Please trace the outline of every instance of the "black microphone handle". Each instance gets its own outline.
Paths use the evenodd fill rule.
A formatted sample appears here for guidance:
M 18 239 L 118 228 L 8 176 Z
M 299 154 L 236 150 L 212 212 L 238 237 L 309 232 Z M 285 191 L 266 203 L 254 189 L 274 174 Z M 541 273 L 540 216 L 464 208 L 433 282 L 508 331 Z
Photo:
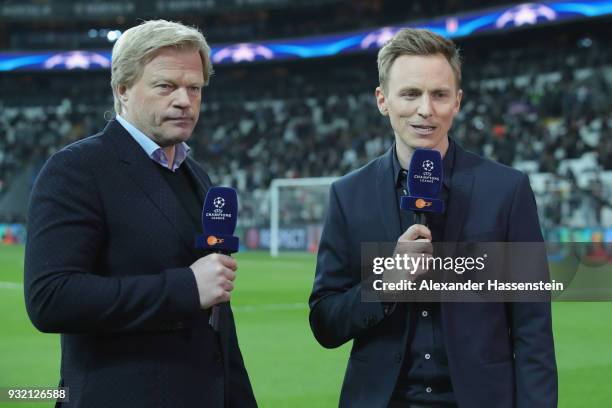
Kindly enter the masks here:
M 426 215 L 424 212 L 420 211 L 415 211 L 414 214 L 414 222 L 415 224 L 419 224 L 427 226 Z
M 415 211 L 414 214 L 414 223 L 416 224 L 420 224 L 426 226 L 427 226 L 426 214 L 424 212 L 420 211 Z M 425 237 L 419 236 L 419 238 L 423 238 Z
M 219 304 L 212 306 L 210 315 L 209 319 L 209 323 L 213 328 L 215 331 L 219 331 L 219 326 L 220 304 Z M 227 256 L 231 256 L 231 252 L 230 254 L 224 252 L 224 251 L 217 250 L 215 251 L 210 252 L 213 253 L 217 253 L 227 255 Z

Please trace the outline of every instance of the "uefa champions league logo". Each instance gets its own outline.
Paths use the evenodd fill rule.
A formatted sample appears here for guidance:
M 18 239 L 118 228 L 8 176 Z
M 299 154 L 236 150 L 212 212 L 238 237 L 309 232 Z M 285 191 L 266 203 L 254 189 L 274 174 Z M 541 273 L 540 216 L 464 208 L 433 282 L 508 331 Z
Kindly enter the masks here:
M 89 69 L 93 67 L 98 68 L 108 68 L 112 65 L 110 59 L 96 52 L 82 51 L 69 51 L 71 52 L 58 53 L 51 56 L 43 63 L 44 69 L 53 69 L 59 67 L 63 67 L 69 70 L 76 69 Z
M 233 218 L 231 211 L 231 209 L 229 213 L 224 213 L 223 208 L 226 203 L 224 198 L 220 197 L 216 197 L 213 201 L 213 207 L 212 212 L 206 212 L 204 216 L 211 220 L 218 221 L 222 221 Z
M 216 197 L 213 202 L 213 204 L 216 208 L 220 209 L 224 207 L 225 203 L 225 200 L 221 197 Z
M 235 63 L 247 61 L 248 62 L 259 60 L 269 60 L 274 58 L 274 52 L 266 46 L 254 43 L 242 43 L 238 44 L 232 45 L 223 48 L 215 52 L 212 58 L 214 63 L 220 63 L 226 60 L 229 60 Z
M 427 172 L 430 172 L 434 170 L 434 164 L 433 162 L 429 160 L 425 160 L 422 164 L 423 169 Z
M 434 161 L 427 159 L 422 161 L 421 167 L 423 170 L 422 172 L 418 172 L 418 167 L 415 167 L 415 171 L 412 176 L 413 180 L 414 180 L 420 183 L 434 183 L 439 181 L 440 177 L 432 174 L 436 166 L 435 165 Z
M 371 32 L 361 41 L 360 48 L 364 49 L 373 48 L 380 48 L 386 44 L 399 30 L 399 28 L 389 27 L 385 27 Z
M 536 24 L 540 21 L 552 21 L 557 19 L 557 14 L 553 9 L 544 4 L 536 3 L 524 3 L 511 8 L 504 12 L 497 20 L 495 24 L 497 28 L 502 28 L 508 26 L 514 26 L 518 27 L 524 25 L 532 25 Z
M 217 213 L 221 213 L 223 208 L 225 204 L 225 202 L 224 198 L 220 197 L 216 197 L 213 201 L 213 204 L 215 208 L 214 212 Z

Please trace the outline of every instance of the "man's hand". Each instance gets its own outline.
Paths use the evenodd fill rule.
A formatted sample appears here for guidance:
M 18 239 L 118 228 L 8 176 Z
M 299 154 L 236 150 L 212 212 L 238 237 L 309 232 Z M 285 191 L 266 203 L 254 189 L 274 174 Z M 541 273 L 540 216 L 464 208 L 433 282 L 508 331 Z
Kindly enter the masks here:
M 432 237 L 431 231 L 424 225 L 420 224 L 414 224 L 405 231 L 398 239 L 394 253 L 394 257 L 399 254 L 403 257 L 405 255 L 411 258 L 421 258 L 424 254 L 424 261 L 433 256 L 433 247 L 431 243 Z M 415 281 L 427 272 L 427 268 L 422 266 L 414 270 L 408 270 L 404 269 L 394 270 L 388 270 L 383 273 L 383 281 L 388 282 L 399 282 L 402 280 Z
M 234 281 L 236 277 L 237 264 L 236 260 L 227 255 L 217 254 L 210 254 L 200 258 L 190 266 L 195 276 L 200 299 L 200 304 L 203 309 L 209 308 L 217 304 L 229 301 L 231 297 L 231 292 L 234 287 Z

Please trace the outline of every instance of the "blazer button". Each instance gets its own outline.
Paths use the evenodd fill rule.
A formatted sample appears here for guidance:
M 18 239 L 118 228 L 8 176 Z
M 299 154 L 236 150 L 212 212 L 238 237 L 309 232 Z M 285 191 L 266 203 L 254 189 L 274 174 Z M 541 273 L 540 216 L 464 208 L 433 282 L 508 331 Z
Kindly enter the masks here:
M 395 358 L 396 363 L 401 363 L 402 356 L 401 353 L 396 353 Z

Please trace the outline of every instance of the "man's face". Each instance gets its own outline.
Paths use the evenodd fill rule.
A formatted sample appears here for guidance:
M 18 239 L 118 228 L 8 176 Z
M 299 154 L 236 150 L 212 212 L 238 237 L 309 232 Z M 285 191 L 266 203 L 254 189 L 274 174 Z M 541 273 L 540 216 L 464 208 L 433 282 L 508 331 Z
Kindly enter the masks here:
M 162 147 L 172 146 L 188 139 L 191 135 L 199 117 L 203 79 L 203 68 L 200 56 L 197 51 L 179 50 L 172 48 L 163 48 L 155 54 L 154 58 L 146 64 L 141 77 L 129 88 L 123 85 L 118 86 L 118 92 L 122 105 L 122 116 L 158 144 Z
M 414 56 L 404 55 L 395 59 L 388 73 L 386 91 L 380 87 L 376 88 L 376 95 L 378 107 L 382 114 L 389 117 L 394 132 L 398 154 L 403 153 L 404 157 L 409 157 L 415 148 L 429 148 L 438 150 L 444 154 L 448 146 L 447 133 L 452 124 L 454 117 L 459 111 L 462 91 L 457 89 L 456 81 L 451 66 L 442 54 L 427 56 Z

